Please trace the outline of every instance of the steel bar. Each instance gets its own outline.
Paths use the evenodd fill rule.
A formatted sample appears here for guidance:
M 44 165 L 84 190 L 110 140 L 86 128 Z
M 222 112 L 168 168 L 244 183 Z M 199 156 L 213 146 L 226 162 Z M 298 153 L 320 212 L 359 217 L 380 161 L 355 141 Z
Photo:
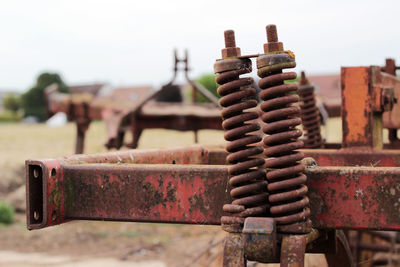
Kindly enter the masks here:
M 194 145 L 192 146 L 162 149 L 133 150 L 113 152 L 109 152 L 101 154 L 91 155 L 75 155 L 63 158 L 63 161 L 71 163 L 81 163 L 85 162 L 90 163 L 116 163 L 120 162 L 131 163 L 164 164 L 174 163 L 175 164 L 200 164 L 223 165 L 226 161 L 227 152 L 220 146 L 208 146 Z M 311 157 L 316 161 L 319 166 L 355 166 L 378 167 L 391 167 L 400 166 L 400 151 L 388 149 L 382 150 L 378 150 L 358 149 L 354 148 L 352 149 L 300 149 L 307 157 Z
M 30 160 L 26 162 L 27 174 L 27 216 L 29 229 L 36 229 L 62 223 L 71 219 L 94 220 L 112 220 L 204 224 L 219 225 L 222 214 L 222 206 L 230 201 L 229 193 L 227 166 L 221 165 L 185 165 L 163 164 L 129 164 L 122 161 L 114 164 L 87 163 L 82 160 L 80 165 L 70 158 L 69 162 L 65 160 Z M 400 170 L 396 168 L 348 167 L 317 167 L 307 169 L 305 173 L 309 179 L 308 183 L 313 227 L 322 229 L 331 228 L 393 230 L 400 230 Z
M 347 149 L 306 149 L 300 150 L 304 153 L 306 157 L 311 157 L 317 162 L 319 166 L 355 166 L 378 167 L 393 167 L 400 166 L 400 151 L 387 149 L 383 150 L 377 150 L 358 148 L 349 148 Z
M 304 260 L 306 248 L 306 235 L 284 235 L 282 239 L 281 254 L 280 258 L 282 267 L 304 267 Z
M 319 166 L 355 166 L 378 167 L 393 167 L 400 166 L 400 151 L 392 149 L 374 150 L 359 148 L 354 148 L 350 149 L 301 149 L 300 151 L 304 153 L 306 157 L 311 157 L 316 161 Z M 214 147 L 208 152 L 210 164 L 224 164 L 224 161 L 227 154 L 222 148 Z
M 96 163 L 113 163 L 156 164 L 213 164 L 211 165 L 225 164 L 226 152 L 219 146 L 210 146 L 192 145 L 192 146 L 161 149 L 148 149 L 134 150 L 110 152 L 95 154 L 86 154 L 67 156 L 57 160 L 64 164 L 73 164 Z
M 400 151 L 394 149 L 374 150 L 359 148 L 354 148 L 350 149 L 301 149 L 300 151 L 304 153 L 306 157 L 311 157 L 316 161 L 319 166 L 355 166 L 378 167 L 393 167 L 400 166 Z M 226 151 L 222 147 L 214 146 L 201 146 L 201 148 L 208 156 L 208 164 L 225 164 L 225 159 L 227 155 Z M 186 148 L 191 151 L 196 154 L 200 146 L 194 146 Z M 197 147 L 197 151 L 193 148 Z M 142 150 L 138 150 L 136 153 Z M 142 163 L 146 163 L 144 160 Z M 193 164 L 197 164 L 194 161 Z
M 382 130 L 381 113 L 377 113 L 380 109 L 380 105 L 378 108 L 374 103 L 374 99 L 380 99 L 380 91 L 375 89 L 371 84 L 372 77 L 376 71 L 380 73 L 379 67 L 349 67 L 341 69 L 342 99 L 342 108 L 341 112 L 342 116 L 342 135 L 343 133 L 342 144 L 343 147 L 359 147 L 382 148 Z

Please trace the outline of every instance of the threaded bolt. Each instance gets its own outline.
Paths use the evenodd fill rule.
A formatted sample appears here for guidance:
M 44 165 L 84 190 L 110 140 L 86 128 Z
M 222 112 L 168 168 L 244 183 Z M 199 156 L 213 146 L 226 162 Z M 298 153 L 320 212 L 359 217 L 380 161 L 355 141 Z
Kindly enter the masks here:
M 276 25 L 272 24 L 266 26 L 267 43 L 264 44 L 264 52 L 268 54 L 269 53 L 277 52 L 285 50 L 283 48 L 283 43 L 278 41 L 278 37 Z
M 227 48 L 232 47 L 236 47 L 235 36 L 234 31 L 232 30 L 226 30 L 225 32 L 224 30 L 225 47 Z
M 233 30 L 225 30 L 224 33 L 225 47 L 226 48 L 222 49 L 222 57 L 224 58 L 231 57 L 235 57 L 240 56 L 240 48 L 238 47 L 236 47 L 235 35 Z
M 278 42 L 278 38 L 276 25 L 272 24 L 266 26 L 267 39 L 269 43 L 274 42 Z

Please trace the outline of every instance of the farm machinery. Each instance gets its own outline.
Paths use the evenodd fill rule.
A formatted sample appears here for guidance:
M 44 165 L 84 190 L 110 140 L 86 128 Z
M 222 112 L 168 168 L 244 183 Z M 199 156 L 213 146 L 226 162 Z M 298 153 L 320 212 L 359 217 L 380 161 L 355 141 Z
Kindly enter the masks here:
M 103 120 L 106 126 L 107 138 L 105 145 L 108 149 L 119 149 L 124 145 L 131 148 L 137 148 L 140 137 L 144 129 L 161 128 L 182 131 L 193 131 L 196 144 L 198 140 L 198 130 L 205 129 L 221 130 L 221 122 L 220 111 L 217 98 L 199 83 L 188 76 L 190 71 L 188 54 L 186 50 L 184 57 L 179 58 L 175 49 L 174 57 L 173 79 L 154 92 L 150 87 L 116 88 L 111 92 L 88 93 L 86 89 L 81 92 L 68 94 L 58 92 L 57 85 L 52 85 L 47 88 L 45 94 L 48 118 L 58 112 L 65 112 L 69 121 L 75 122 L 77 131 L 75 153 L 83 154 L 86 133 L 93 120 Z M 184 101 L 181 90 L 187 87 L 191 87 L 191 103 Z M 179 72 L 183 72 L 186 84 L 180 85 L 175 84 Z M 132 141 L 128 143 L 124 142 L 125 134 L 130 131 L 132 135 Z M 200 103 L 197 98 L 198 94 L 210 103 Z M 80 86 L 83 90 L 86 86 Z
M 304 253 L 324 253 L 329 266 L 372 266 L 385 265 L 398 266 L 400 218 L 400 161 L 400 155 L 397 131 L 400 126 L 400 81 L 395 75 L 396 66 L 391 70 L 375 66 L 361 67 L 345 67 L 341 68 L 342 118 L 342 144 L 325 143 L 321 134 L 313 87 L 303 72 L 298 83 L 285 83 L 297 77 L 296 73 L 282 71 L 296 66 L 294 53 L 284 48 L 278 37 L 275 25 L 267 25 L 267 42 L 264 46 L 264 54 L 241 55 L 232 30 L 225 31 L 225 46 L 222 50 L 222 58 L 215 62 L 214 69 L 217 74 L 218 92 L 221 96 L 219 103 L 222 107 L 222 127 L 225 131 L 226 147 L 198 145 L 180 148 L 121 151 L 90 155 L 75 155 L 58 159 L 26 160 L 27 204 L 27 226 L 31 231 L 76 220 L 97 220 L 219 225 L 227 232 L 223 254 L 223 266 L 246 266 L 247 262 L 279 263 L 283 266 L 304 266 Z M 256 59 L 261 101 L 256 100 L 256 90 L 252 88 L 253 78 L 240 76 L 252 72 L 252 58 Z M 383 143 L 383 128 L 388 129 L 389 143 Z

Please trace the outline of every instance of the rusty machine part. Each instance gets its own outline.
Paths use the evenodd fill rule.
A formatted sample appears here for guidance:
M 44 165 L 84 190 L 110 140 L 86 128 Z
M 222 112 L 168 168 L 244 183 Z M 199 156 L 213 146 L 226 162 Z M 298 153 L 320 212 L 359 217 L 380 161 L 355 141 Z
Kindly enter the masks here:
M 385 64 L 385 65 L 381 70 L 385 72 L 394 76 L 396 76 L 396 71 L 399 70 L 400 70 L 400 66 L 396 66 L 395 60 L 390 58 L 387 58 Z M 389 130 L 389 140 L 391 145 L 398 148 L 399 146 L 400 148 L 400 139 L 398 138 L 397 131 L 399 129 L 395 128 L 389 127 L 388 132 Z M 386 99 L 387 102 L 390 102 L 390 99 Z M 396 99 L 396 103 L 398 101 L 400 101 Z M 385 97 L 388 98 L 388 96 Z
M 268 43 L 264 44 L 264 54 L 257 57 L 258 74 L 260 78 L 259 86 L 262 90 L 259 96 L 262 100 L 260 107 L 263 112 L 261 118 L 265 124 L 262 131 L 269 136 L 264 137 L 263 142 L 265 146 L 266 166 L 268 170 L 266 176 L 268 183 L 269 201 L 271 205 L 270 212 L 277 222 L 279 231 L 287 233 L 308 233 L 311 229 L 309 202 L 307 195 L 308 189 L 306 184 L 307 178 L 303 173 L 305 166 L 301 161 L 304 157 L 303 153 L 296 150 L 303 147 L 304 143 L 298 138 L 302 136 L 302 131 L 295 128 L 302 123 L 300 116 L 301 112 L 299 107 L 292 105 L 299 102 L 299 97 L 296 92 L 299 88 L 296 83 L 285 84 L 284 81 L 297 78 L 296 72 L 282 72 L 283 69 L 292 68 L 296 66 L 294 54 L 289 51 L 284 51 L 282 43 L 278 41 L 276 25 L 267 25 L 266 29 Z
M 271 25 L 267 54 L 241 55 L 232 39 L 234 34 L 227 32 L 227 46 L 223 53 L 223 58 L 215 64 L 219 77 L 232 72 L 221 80 L 225 114 L 224 121 L 228 126 L 230 151 L 217 147 L 194 146 L 159 150 L 133 150 L 93 155 L 76 155 L 56 159 L 26 160 L 27 210 L 27 225 L 30 230 L 66 223 L 73 220 L 96 220 L 221 225 L 221 217 L 229 223 L 223 226 L 228 232 L 224 247 L 224 267 L 244 267 L 248 259 L 263 262 L 280 262 L 282 267 L 304 266 L 304 253 L 324 253 L 329 266 L 351 267 L 357 265 L 367 267 L 386 262 L 396 266 L 395 255 L 398 251 L 398 235 L 388 234 L 381 231 L 400 231 L 400 186 L 400 151 L 389 144 L 383 147 L 382 128 L 400 129 L 400 116 L 395 116 L 399 110 L 400 79 L 375 66 L 342 68 L 341 74 L 343 103 L 342 108 L 343 137 L 340 149 L 329 147 L 298 150 L 307 157 L 299 163 L 301 154 L 295 151 L 300 144 L 294 128 L 299 119 L 299 109 L 290 109 L 292 104 L 298 101 L 298 96 L 279 92 L 285 88 L 290 92 L 294 92 L 295 86 L 281 83 L 288 77 L 294 77 L 289 73 L 281 73 L 282 69 L 294 64 L 292 53 L 284 50 L 282 44 L 277 42 L 275 29 Z M 296 175 L 303 181 L 302 172 L 307 178 L 308 195 L 310 203 L 312 228 L 307 234 L 294 234 L 285 227 L 294 225 L 278 223 L 283 213 L 270 214 L 269 199 L 263 198 L 269 187 L 261 189 L 270 173 L 277 173 L 292 185 L 293 176 L 283 176 L 288 169 L 297 170 Z M 256 128 L 247 116 L 252 113 L 252 109 L 245 109 L 250 97 L 242 97 L 237 93 L 250 92 L 247 80 L 240 76 L 244 68 L 249 68 L 249 57 L 263 58 L 265 66 L 261 68 L 264 87 L 261 117 L 267 121 L 267 149 L 285 145 L 278 154 L 265 153 L 269 158 L 264 165 L 266 174 L 258 179 L 258 171 L 263 172 L 263 166 L 245 164 L 255 159 L 261 164 L 264 154 L 256 154 L 258 143 L 249 143 L 248 136 L 255 135 Z M 271 209 L 281 204 L 304 200 L 304 184 L 299 182 L 288 188 L 289 201 L 273 203 Z M 356 232 L 357 243 L 349 242 L 340 228 L 345 231 L 365 231 L 376 240 L 368 240 Z M 266 202 L 248 206 L 235 203 L 236 200 L 256 197 L 260 195 Z M 363 252 L 389 252 L 389 257 L 381 258 L 369 256 Z M 308 219 L 293 223 L 306 233 Z M 280 131 L 268 127 L 283 121 L 283 125 L 290 122 Z M 235 177 L 247 177 L 241 183 L 229 185 Z M 272 196 L 286 195 L 284 190 L 268 192 Z M 282 117 L 276 115 L 275 110 L 283 110 Z M 384 126 L 385 114 L 390 127 Z M 257 173 L 257 178 L 252 180 L 248 176 Z M 379 238 L 387 243 L 374 242 Z M 222 64 L 228 60 L 234 65 Z M 226 157 L 232 164 L 226 166 Z M 294 214 L 302 211 L 296 207 Z M 267 59 L 279 59 L 278 63 Z
M 195 144 L 198 142 L 198 130 L 207 129 L 221 130 L 220 108 L 218 104 L 218 98 L 200 84 L 189 77 L 189 61 L 187 49 L 183 58 L 179 58 L 175 50 L 174 55 L 174 70 L 172 79 L 159 90 L 155 92 L 142 102 L 136 108 L 126 115 L 123 119 L 130 127 L 133 134 L 132 142 L 126 146 L 133 148 L 137 148 L 139 139 L 143 130 L 147 129 L 156 128 L 171 129 L 181 131 L 193 131 Z M 186 103 L 183 101 L 180 103 L 171 103 L 173 99 L 180 100 L 179 86 L 174 83 L 179 71 L 184 72 L 185 81 L 192 87 L 192 103 Z M 197 98 L 198 93 L 206 99 L 211 103 L 198 103 Z M 171 99 L 168 104 L 164 101 L 174 94 L 174 90 L 177 95 Z
M 240 75 L 251 72 L 251 60 L 246 58 L 242 59 L 237 58 L 240 54 L 240 49 L 236 46 L 234 33 L 232 30 L 225 31 L 225 47 L 222 51 L 222 59 L 217 61 L 214 66 L 215 73 L 218 73 L 216 80 L 219 85 L 218 92 L 221 97 L 219 103 L 223 107 L 222 114 L 223 121 L 222 125 L 225 132 L 224 138 L 228 143 L 225 149 L 230 153 L 227 157 L 227 162 L 231 165 L 228 170 L 231 177 L 229 181 L 231 188 L 230 194 L 233 199 L 232 203 L 224 205 L 223 210 L 233 215 L 228 216 L 224 216 L 220 219 L 224 230 L 230 232 L 241 232 L 244 222 L 244 217 L 257 216 L 262 216 L 266 214 L 266 205 L 268 196 L 266 192 L 267 183 L 264 178 L 266 173 L 262 168 L 265 162 L 262 157 L 256 157 L 263 153 L 263 147 L 254 144 L 261 142 L 261 137 L 256 133 L 260 128 L 259 124 L 253 120 L 258 119 L 258 114 L 255 109 L 248 111 L 248 109 L 257 107 L 257 101 L 248 98 L 254 97 L 257 93 L 255 88 L 250 87 L 253 83 L 253 78 L 240 78 Z
M 306 77 L 304 71 L 303 71 L 300 78 L 299 83 L 298 95 L 300 96 L 300 104 L 302 123 L 304 132 L 304 139 L 302 139 L 305 148 L 319 148 L 323 146 L 323 140 L 321 136 L 320 119 L 319 115 L 319 111 L 316 105 L 316 100 L 314 92 L 314 87 L 309 81 Z

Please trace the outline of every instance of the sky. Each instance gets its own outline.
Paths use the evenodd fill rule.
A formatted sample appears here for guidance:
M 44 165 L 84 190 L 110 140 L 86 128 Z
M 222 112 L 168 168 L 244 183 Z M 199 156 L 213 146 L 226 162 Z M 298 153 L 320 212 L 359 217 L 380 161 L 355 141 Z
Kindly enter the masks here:
M 213 72 L 213 65 L 216 59 L 221 57 L 221 50 L 224 46 L 223 35 L 224 30 L 233 29 L 236 35 L 236 42 L 244 54 L 261 53 L 266 40 L 265 25 L 277 24 L 279 39 L 287 49 L 296 53 L 297 71 L 305 70 L 308 74 L 322 74 L 339 73 L 341 66 L 383 65 L 386 57 L 395 58 L 400 63 L 400 42 L 398 13 L 400 1 L 370 1 L 332 0 L 296 1 L 292 0 L 278 1 L 219 1 L 215 0 L 187 1 L 169 0 L 165 1 L 135 0 L 26 0 L 0 0 L 0 90 L 12 90 L 23 92 L 33 85 L 38 74 L 47 71 L 59 73 L 67 84 L 72 85 L 102 82 L 117 86 L 133 86 L 150 85 L 156 88 L 169 81 L 172 75 L 173 61 L 173 49 L 177 48 L 182 55 L 184 49 L 188 49 L 191 68 L 190 76 L 195 78 L 202 74 Z

